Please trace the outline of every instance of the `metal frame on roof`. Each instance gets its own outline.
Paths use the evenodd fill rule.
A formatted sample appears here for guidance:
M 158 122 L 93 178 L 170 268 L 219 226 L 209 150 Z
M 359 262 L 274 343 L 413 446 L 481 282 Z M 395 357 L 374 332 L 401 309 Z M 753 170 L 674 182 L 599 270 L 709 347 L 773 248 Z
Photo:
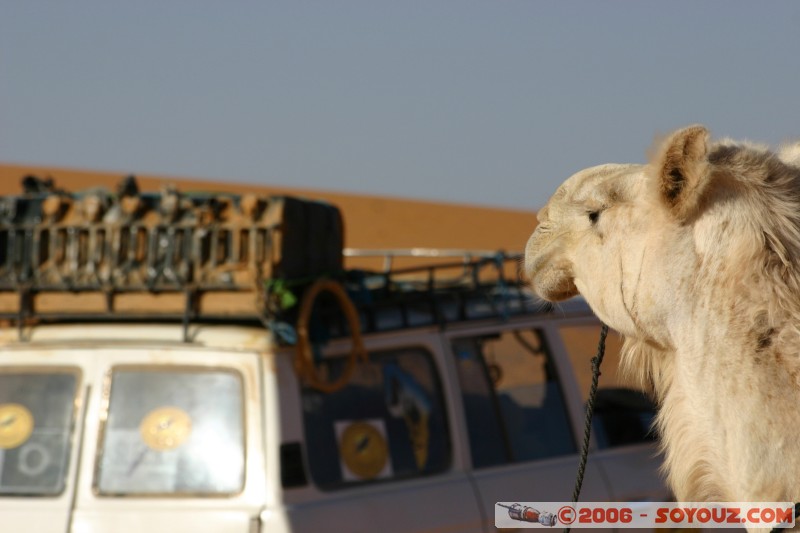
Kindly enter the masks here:
M 191 321 L 249 321 L 270 324 L 283 320 L 292 323 L 293 311 L 272 305 L 269 280 L 275 268 L 275 241 L 280 238 L 281 214 L 270 209 L 270 199 L 252 196 L 183 194 L 168 188 L 159 193 L 141 193 L 129 179 L 114 193 L 99 189 L 73 194 L 55 190 L 51 182 L 46 190 L 30 190 L 24 195 L 0 197 L 0 317 L 22 326 L 33 321 L 128 321 L 167 320 L 182 321 L 185 330 Z M 549 310 L 520 282 L 517 272 L 520 254 L 485 250 L 465 250 L 424 248 L 365 250 L 347 248 L 342 253 L 349 258 L 380 257 L 384 267 L 377 271 L 350 271 L 325 273 L 342 282 L 359 310 L 363 332 L 383 331 L 485 318 L 502 318 L 525 313 L 539 313 Z M 349 334 L 336 305 L 327 305 L 323 297 L 318 303 L 318 316 L 326 323 L 329 336 Z M 301 292 L 314 280 L 301 279 L 290 282 L 291 290 Z M 399 268 L 394 262 L 401 257 L 418 260 L 413 266 Z

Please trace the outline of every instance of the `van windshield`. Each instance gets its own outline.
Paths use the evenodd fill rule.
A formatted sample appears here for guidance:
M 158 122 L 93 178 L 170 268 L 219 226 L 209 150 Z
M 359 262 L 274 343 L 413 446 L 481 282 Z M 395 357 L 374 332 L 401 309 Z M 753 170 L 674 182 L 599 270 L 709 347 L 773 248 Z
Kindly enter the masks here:
M 95 486 L 100 495 L 181 495 L 185 496 L 230 495 L 240 492 L 244 481 L 244 407 L 241 375 L 232 369 L 155 365 L 143 367 L 116 366 L 111 372 L 110 393 L 106 392 L 109 401 L 107 417 L 103 430 Z
M 53 496 L 60 494 L 64 488 L 70 453 L 75 401 L 79 376 L 77 369 L 41 370 L 25 369 L 6 369 L 0 372 L 0 495 L 30 495 Z

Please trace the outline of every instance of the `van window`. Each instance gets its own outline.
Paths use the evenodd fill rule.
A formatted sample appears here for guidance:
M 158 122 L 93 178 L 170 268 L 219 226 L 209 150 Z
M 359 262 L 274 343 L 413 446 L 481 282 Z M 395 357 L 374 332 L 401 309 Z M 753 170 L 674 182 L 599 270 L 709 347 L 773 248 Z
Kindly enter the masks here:
M 316 485 L 324 489 L 336 489 L 369 482 L 429 475 L 446 470 L 450 463 L 450 440 L 439 378 L 430 354 L 421 347 L 370 353 L 370 362 L 358 365 L 349 384 L 337 392 L 324 393 L 308 387 L 302 389 L 304 425 L 311 476 Z M 336 379 L 344 367 L 344 357 L 321 360 L 317 371 L 328 379 Z
M 26 369 L 14 370 L 4 369 L 0 374 L 0 494 L 56 496 L 63 491 L 69 461 L 77 391 L 80 374 L 78 369 L 69 368 L 54 370 Z
M 557 374 L 540 332 L 535 330 L 514 330 L 494 334 L 459 338 L 452 341 L 467 423 L 473 466 L 479 468 L 509 463 L 541 459 L 575 453 L 576 447 Z
M 242 378 L 235 370 L 162 366 L 144 367 L 121 367 L 113 368 L 110 375 L 110 390 L 103 392 L 108 404 L 107 419 L 103 427 L 95 483 L 96 491 L 102 495 L 231 495 L 241 491 L 244 480 L 244 414 Z
M 653 441 L 655 437 L 653 426 L 656 409 L 652 401 L 639 386 L 619 372 L 619 363 L 622 341 L 618 333 L 609 330 L 606 342 L 606 349 L 595 403 L 593 423 L 593 433 L 600 449 Z M 591 360 L 596 354 L 600 330 L 600 325 L 563 326 L 559 328 L 562 339 L 578 379 L 580 389 L 586 402 L 592 378 Z

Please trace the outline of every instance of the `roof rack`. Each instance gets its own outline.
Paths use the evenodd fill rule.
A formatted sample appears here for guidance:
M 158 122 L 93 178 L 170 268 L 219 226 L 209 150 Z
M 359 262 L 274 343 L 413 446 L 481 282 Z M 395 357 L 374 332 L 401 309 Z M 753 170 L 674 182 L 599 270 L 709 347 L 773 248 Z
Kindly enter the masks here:
M 395 259 L 421 258 L 432 259 L 453 259 L 460 258 L 465 265 L 476 259 L 496 258 L 500 254 L 506 254 L 502 251 L 473 249 L 444 249 L 436 248 L 417 247 L 413 248 L 379 249 L 367 249 L 345 248 L 343 252 L 344 257 L 363 258 L 379 258 L 383 260 L 383 272 L 389 272 L 393 270 Z M 521 253 L 510 253 L 508 258 L 521 258 Z
M 445 326 L 450 323 L 481 319 L 507 319 L 515 315 L 549 312 L 553 307 L 536 297 L 520 280 L 518 269 L 522 255 L 502 251 L 422 248 L 366 250 L 348 248 L 343 251 L 346 257 L 376 257 L 383 260 L 384 268 L 379 271 L 350 271 L 345 283 L 360 313 L 361 325 L 363 332 L 378 332 L 421 326 Z M 346 325 L 333 306 L 332 310 L 320 312 L 328 327 L 328 334 L 334 337 L 349 335 Z M 438 261 L 401 268 L 394 267 L 395 259 L 421 259 L 434 259 Z
M 342 219 L 334 206 L 286 197 L 200 193 L 183 194 L 170 187 L 158 193 L 140 193 L 133 177 L 126 178 L 115 193 L 100 188 L 72 194 L 55 188 L 52 182 L 28 176 L 23 195 L 0 197 L 0 318 L 16 322 L 20 328 L 30 321 L 133 321 L 154 319 L 182 321 L 186 332 L 189 322 L 210 321 L 295 322 L 297 309 L 275 307 L 267 280 L 282 280 L 299 293 L 320 277 L 334 277 L 344 284 L 359 313 L 362 332 L 372 332 L 489 318 L 504 319 L 517 314 L 548 311 L 550 307 L 537 299 L 520 281 L 517 272 L 521 254 L 486 250 L 419 248 L 366 250 L 342 247 Z M 329 295 L 318 298 L 314 319 L 325 323 L 328 336 L 348 336 L 347 324 L 335 301 Z M 343 270 L 343 258 L 376 258 L 384 264 L 380 270 Z
M 286 197 L 200 193 L 182 194 L 170 186 L 157 193 L 140 192 L 133 177 L 125 178 L 115 193 L 99 188 L 73 194 L 55 188 L 52 182 L 29 176 L 24 179 L 25 194 L 0 197 L 0 317 L 14 320 L 105 315 L 122 318 L 133 316 L 175 316 L 186 320 L 196 316 L 252 316 L 258 313 L 264 279 L 305 277 L 342 268 L 342 225 L 338 209 L 327 204 Z M 325 241 L 319 247 L 311 236 Z M 306 246 L 315 245 L 309 254 Z

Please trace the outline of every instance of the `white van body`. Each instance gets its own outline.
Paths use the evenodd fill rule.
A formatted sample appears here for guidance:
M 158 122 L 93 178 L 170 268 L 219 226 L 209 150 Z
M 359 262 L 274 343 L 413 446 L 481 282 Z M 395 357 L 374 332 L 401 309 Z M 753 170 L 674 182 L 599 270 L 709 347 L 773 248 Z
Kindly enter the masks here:
M 37 436 L 37 424 L 25 443 L 14 449 L 0 449 L 0 480 L 12 479 L 0 494 L 0 516 L 4 531 L 47 533 L 232 533 L 329 531 L 493 531 L 495 501 L 564 501 L 571 497 L 582 429 L 585 394 L 562 337 L 564 327 L 597 327 L 597 322 L 585 307 L 579 311 L 561 311 L 435 327 L 414 328 L 365 336 L 365 346 L 371 354 L 411 347 L 429 356 L 439 380 L 449 439 L 447 459 L 436 473 L 395 479 L 385 476 L 319 487 L 309 459 L 318 451 L 304 424 L 304 389 L 294 370 L 294 350 L 278 346 L 265 328 L 222 325 L 190 325 L 187 343 L 180 324 L 107 324 L 89 323 L 30 326 L 19 332 L 11 327 L 0 331 L 0 375 L 32 381 L 49 374 L 74 376 L 74 394 L 64 438 L 69 454 L 57 458 L 59 448 Z M 460 339 L 534 330 L 542 334 L 557 372 L 574 449 L 552 457 L 476 467 L 470 449 L 469 427 L 453 346 Z M 223 480 L 230 469 L 241 469 L 241 482 L 196 494 L 163 486 L 150 495 L 140 480 L 126 490 L 126 479 L 136 477 L 133 468 L 148 468 L 153 476 L 170 476 L 171 458 L 158 463 L 158 455 L 174 452 L 146 446 L 140 431 L 125 430 L 111 443 L 109 424 L 116 406 L 110 394 L 127 369 L 142 370 L 141 376 L 173 371 L 184 374 L 235 376 L 241 406 L 241 446 L 227 457 L 224 447 L 198 460 Z M 652 441 L 600 449 L 594 441 L 582 494 L 584 501 L 667 500 L 668 494 L 657 473 L 659 461 Z M 329 342 L 323 357 L 333 359 L 348 354 L 348 339 Z M 48 472 L 49 462 L 58 462 L 59 473 L 37 494 L 35 478 Z M 13 489 L 26 475 L 35 481 L 29 488 Z M 147 403 L 148 390 L 124 400 Z M 287 480 L 286 469 L 301 470 L 300 480 Z M 181 390 L 169 392 L 166 404 L 179 402 Z M 290 445 L 301 457 L 280 457 Z M 31 399 L 30 412 L 36 411 L 41 396 Z M 234 413 L 211 414 L 212 423 Z M 199 431 L 200 420 L 193 420 L 193 431 Z M 115 453 L 114 465 L 103 460 Z M 109 446 L 128 447 L 116 453 Z

